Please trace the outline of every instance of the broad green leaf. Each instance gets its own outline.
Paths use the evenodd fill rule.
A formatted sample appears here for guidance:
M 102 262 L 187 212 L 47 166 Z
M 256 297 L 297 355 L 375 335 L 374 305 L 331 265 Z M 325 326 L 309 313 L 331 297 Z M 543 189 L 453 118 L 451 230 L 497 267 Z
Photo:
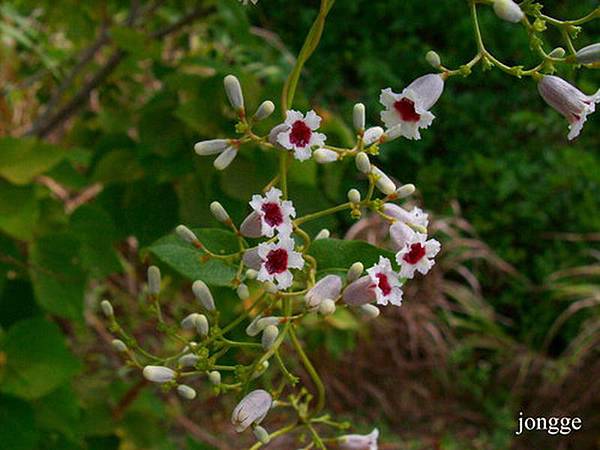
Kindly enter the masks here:
M 354 240 L 322 239 L 313 242 L 309 252 L 317 261 L 319 270 L 343 269 L 348 268 L 355 262 L 360 261 L 367 268 L 378 262 L 380 256 L 387 257 L 395 265 L 394 254 L 388 250 L 376 247 L 363 241 Z
M 16 398 L 4 396 L 0 396 L 0 444 L 3 449 L 12 450 L 30 450 L 34 448 L 39 436 L 35 421 L 34 412 L 29 404 Z
M 80 246 L 73 236 L 66 234 L 53 234 L 36 240 L 30 247 L 30 275 L 34 288 L 34 292 L 38 303 L 49 312 L 68 319 L 77 320 L 81 319 L 83 310 L 85 277 L 80 265 L 79 256 Z
M 66 151 L 59 147 L 31 138 L 19 138 L 6 137 L 0 139 L 0 176 L 14 184 L 21 185 L 29 183 L 37 176 L 49 170 L 61 161 L 66 156 Z
M 6 361 L 1 374 L 0 391 L 27 399 L 35 399 L 48 394 L 80 371 L 80 363 L 66 347 L 64 338 L 57 325 L 40 318 L 33 318 L 18 323 L 11 327 L 3 338 L 0 349 L 5 355 Z
M 7 328 L 19 321 L 27 318 L 40 315 L 41 311 L 35 301 L 31 284 L 25 280 L 19 279 L 7 281 L 2 292 L 0 292 L 0 326 Z
M 40 214 L 38 202 L 36 198 L 34 186 L 16 186 L 0 179 L 0 230 L 17 239 L 24 240 L 28 240 L 32 239 L 35 226 L 38 220 Z
M 160 239 L 149 247 L 150 252 L 155 255 L 158 259 L 169 266 L 178 273 L 191 280 L 199 279 L 216 286 L 228 286 L 236 275 L 236 267 L 214 258 L 202 263 L 201 257 L 205 254 L 195 248 L 175 235 L 171 234 Z M 218 229 L 193 229 L 201 242 L 213 253 L 224 254 L 236 253 L 239 249 L 236 236 L 231 232 Z
M 35 401 L 35 413 L 37 422 L 40 429 L 59 432 L 72 442 L 76 442 L 80 440 L 81 422 L 81 410 L 77 396 L 71 387 L 67 384 L 56 389 L 49 394 Z
M 131 149 L 117 149 L 105 154 L 96 166 L 94 171 L 93 180 L 104 183 L 129 182 L 139 179 L 143 176 L 143 171 L 136 157 L 135 151 Z

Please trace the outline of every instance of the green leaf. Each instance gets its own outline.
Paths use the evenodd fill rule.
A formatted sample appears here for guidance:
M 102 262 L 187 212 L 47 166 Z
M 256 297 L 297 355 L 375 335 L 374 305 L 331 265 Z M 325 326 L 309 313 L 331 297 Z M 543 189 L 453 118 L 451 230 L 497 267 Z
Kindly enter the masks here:
M 0 396 L 0 441 L 2 444 L 2 448 L 13 450 L 30 450 L 34 448 L 37 442 L 39 435 L 36 425 L 33 411 L 30 405 L 23 401 L 12 397 Z
M 0 229 L 12 237 L 22 240 L 28 240 L 32 239 L 35 226 L 40 215 L 39 206 L 33 186 L 15 186 L 0 179 Z
M 376 247 L 363 241 L 353 240 L 325 239 L 314 241 L 309 252 L 318 262 L 318 271 L 336 269 L 344 269 L 348 268 L 355 262 L 360 261 L 367 268 L 378 262 L 380 256 L 387 257 L 395 265 L 395 259 L 394 254 L 388 250 Z
M 35 401 L 35 413 L 38 426 L 43 430 L 58 431 L 71 441 L 76 442 L 81 440 L 81 411 L 78 399 L 73 390 L 69 385 L 64 385 L 53 391 L 49 394 Z
M 171 234 L 160 239 L 149 247 L 151 253 L 178 273 L 191 280 L 202 280 L 209 284 L 217 286 L 228 286 L 236 275 L 236 268 L 218 259 L 210 259 L 204 263 L 199 259 L 204 253 L 192 246 L 175 235 Z M 218 229 L 193 229 L 199 239 L 211 252 L 219 254 L 228 254 L 237 252 L 239 248 L 236 236 L 231 232 Z
M 65 150 L 56 146 L 30 138 L 19 139 L 10 137 L 0 138 L 0 175 L 13 184 L 22 185 L 30 183 L 35 177 L 49 170 L 61 161 L 65 156 Z
M 63 233 L 45 236 L 32 243 L 30 247 L 30 275 L 34 288 L 34 292 L 38 303 L 49 312 L 68 319 L 77 320 L 81 319 L 83 310 L 85 279 L 78 257 L 80 250 L 79 244 L 72 236 Z
M 78 373 L 80 369 L 80 363 L 66 347 L 64 338 L 57 325 L 40 318 L 34 318 L 17 323 L 9 329 L 2 342 L 0 350 L 5 353 L 6 363 L 2 370 L 0 388 L 2 392 L 28 399 L 35 399 L 46 395 Z

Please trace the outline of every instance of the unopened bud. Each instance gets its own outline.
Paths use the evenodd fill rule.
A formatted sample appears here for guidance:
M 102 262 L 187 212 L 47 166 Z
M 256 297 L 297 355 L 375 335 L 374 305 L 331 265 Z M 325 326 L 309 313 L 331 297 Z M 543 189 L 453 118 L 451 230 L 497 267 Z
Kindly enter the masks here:
M 270 441 L 270 437 L 268 432 L 263 427 L 259 426 L 255 426 L 253 430 L 254 435 L 258 441 L 265 445 L 269 443 Z
M 211 212 L 216 219 L 220 222 L 224 223 L 229 222 L 230 218 L 227 212 L 220 202 L 216 201 L 214 201 L 210 204 L 210 208 Z
M 323 229 L 316 235 L 314 240 L 327 239 L 330 237 L 330 231 L 327 229 Z
M 371 170 L 371 166 L 369 158 L 367 154 L 363 152 L 359 153 L 358 153 L 355 159 L 355 163 L 358 170 L 364 174 L 368 174 Z
M 181 327 L 186 330 L 192 330 L 196 328 L 196 322 L 199 315 L 198 313 L 192 313 L 185 317 L 180 323 Z
M 217 170 L 225 170 L 233 161 L 236 157 L 238 152 L 238 148 L 231 146 L 233 147 L 229 147 L 224 151 L 214 160 L 213 165 Z
M 411 195 L 415 192 L 415 188 L 414 184 L 405 184 L 398 188 L 395 193 L 396 198 L 399 199 L 405 198 Z
M 190 353 L 182 356 L 178 359 L 178 363 L 180 366 L 185 368 L 194 367 L 199 360 L 199 357 L 194 354 Z
M 192 388 L 190 386 L 184 385 L 178 385 L 177 388 L 177 393 L 183 398 L 189 400 L 193 400 L 196 396 L 196 391 Z
M 346 278 L 348 283 L 350 283 L 354 281 L 359 278 L 362 274 L 364 270 L 364 265 L 360 262 L 356 262 L 352 264 L 347 273 L 347 277 Z
M 253 269 L 248 269 L 245 274 L 246 279 L 250 280 L 254 280 L 256 279 L 258 275 L 258 271 L 257 271 Z
M 596 43 L 585 47 L 577 51 L 576 56 L 576 61 L 581 64 L 591 64 L 600 62 L 600 43 Z
M 268 360 L 265 360 L 257 369 L 253 374 L 251 378 L 254 379 L 258 378 L 259 377 L 268 369 L 270 364 Z
M 143 370 L 143 376 L 149 381 L 156 383 L 164 383 L 172 381 L 175 377 L 176 374 L 174 370 L 163 366 L 145 366 Z
M 326 164 L 334 162 L 339 158 L 337 152 L 328 149 L 320 148 L 313 152 L 313 157 L 316 162 L 320 164 Z
M 105 317 L 110 318 L 114 316 L 114 310 L 112 305 L 108 300 L 104 300 L 102 301 L 101 301 L 100 305 L 102 312 L 105 316 Z
M 192 290 L 196 299 L 200 302 L 205 309 L 209 311 L 215 311 L 215 305 L 213 297 L 211 292 L 207 285 L 201 280 L 196 280 L 192 286 Z
M 518 23 L 524 18 L 524 14 L 519 5 L 512 0 L 495 0 L 493 6 L 494 11 L 498 17 L 506 21 L 514 23 Z
M 258 389 L 251 392 L 242 399 L 235 408 L 232 414 L 231 421 L 237 432 L 242 432 L 251 425 L 260 423 L 264 419 L 271 407 L 273 402 L 272 397 L 269 393 L 262 389 Z
M 126 345 L 123 341 L 118 339 L 114 339 L 111 343 L 114 349 L 119 352 L 126 352 L 128 349 Z
M 259 121 L 265 119 L 271 115 L 274 111 L 275 110 L 275 106 L 273 102 L 268 100 L 262 102 L 253 116 L 256 121 Z
M 201 141 L 195 144 L 194 147 L 195 152 L 199 155 L 202 156 L 214 155 L 222 153 L 229 145 L 229 140 L 225 139 L 214 139 L 210 140 Z
M 278 287 L 272 282 L 268 281 L 263 283 L 264 290 L 268 293 L 272 294 L 276 294 L 279 290 Z
M 195 323 L 198 334 L 202 336 L 207 336 L 209 332 L 209 324 L 207 319 L 205 315 L 199 314 L 196 318 Z
M 379 316 L 380 312 L 379 307 L 378 309 L 375 305 L 369 304 L 365 304 L 358 307 L 358 308 L 363 318 L 368 320 L 373 319 Z
M 438 53 L 432 50 L 431 50 L 429 51 L 428 51 L 425 57 L 426 61 L 434 68 L 438 69 L 441 65 L 441 61 L 440 57 Z
M 360 132 L 364 130 L 366 121 L 365 105 L 361 103 L 354 104 L 353 113 L 353 124 L 355 129 Z
M 273 345 L 275 341 L 279 334 L 279 330 L 276 325 L 268 325 L 264 330 L 262 336 L 262 341 L 261 339 L 262 345 L 264 350 L 270 350 Z
M 208 374 L 208 378 L 211 383 L 212 384 L 216 386 L 220 385 L 221 383 L 221 376 L 220 372 L 216 371 L 212 371 Z
M 323 299 L 319 305 L 319 311 L 322 315 L 327 316 L 333 314 L 336 310 L 336 306 L 335 302 L 331 299 Z
M 226 94 L 231 105 L 236 111 L 244 110 L 244 100 L 242 91 L 241 86 L 238 79 L 233 75 L 227 75 L 224 79 L 224 85 Z
M 373 165 L 372 170 L 372 174 L 377 178 L 376 182 L 376 186 L 382 193 L 386 195 L 390 195 L 396 191 L 396 186 L 392 180 L 382 171 Z
M 347 196 L 348 200 L 352 203 L 360 203 L 361 199 L 361 195 L 359 191 L 356 189 L 350 189 L 347 194 Z
M 556 47 L 558 48 L 554 48 L 549 54 L 550 57 L 556 58 L 560 58 L 564 57 L 566 53 L 565 49 L 561 47 Z
M 377 141 L 383 136 L 384 132 L 383 128 L 382 128 L 378 126 L 374 126 L 376 127 L 371 127 L 366 130 L 363 137 L 364 145 L 367 146 L 374 144 Z
M 242 283 L 238 286 L 236 291 L 238 296 L 241 300 L 245 300 L 249 298 L 250 297 L 250 293 L 247 285 Z
M 160 291 L 161 280 L 161 276 L 160 269 L 156 266 L 150 266 L 147 271 L 148 287 L 148 292 L 153 295 L 158 295 Z
M 175 231 L 178 236 L 183 240 L 189 243 L 193 243 L 198 242 L 197 236 L 187 227 L 184 225 L 180 225 L 176 227 Z

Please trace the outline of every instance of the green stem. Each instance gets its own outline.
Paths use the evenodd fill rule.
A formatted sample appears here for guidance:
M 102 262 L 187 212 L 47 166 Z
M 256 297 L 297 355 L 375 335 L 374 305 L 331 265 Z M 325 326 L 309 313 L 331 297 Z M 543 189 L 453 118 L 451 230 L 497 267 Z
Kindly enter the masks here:
M 325 388 L 321 379 L 310 360 L 304 351 L 297 337 L 294 325 L 291 325 L 289 331 L 290 338 L 294 348 L 314 383 L 317 390 L 317 404 L 313 413 L 314 415 L 323 409 L 325 402 Z

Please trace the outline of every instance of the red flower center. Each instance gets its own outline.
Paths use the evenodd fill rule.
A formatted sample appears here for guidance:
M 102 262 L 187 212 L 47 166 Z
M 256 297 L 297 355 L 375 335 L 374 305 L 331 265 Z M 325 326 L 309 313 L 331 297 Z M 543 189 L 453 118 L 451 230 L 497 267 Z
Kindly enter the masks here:
M 385 274 L 381 273 L 376 273 L 376 277 L 378 280 L 378 286 L 384 295 L 384 296 L 388 296 L 391 292 L 392 291 L 392 287 L 389 282 L 388 278 Z
M 261 209 L 264 214 L 264 219 L 267 224 L 273 227 L 275 227 L 283 223 L 283 215 L 280 206 L 276 203 L 270 202 L 263 204 Z
M 403 259 L 410 264 L 415 264 L 419 262 L 426 254 L 425 248 L 422 244 L 418 243 L 412 244 L 408 253 L 404 255 Z
M 312 130 L 301 120 L 297 120 L 292 126 L 290 134 L 290 142 L 297 147 L 305 147 L 309 144 L 312 133 Z
M 413 101 L 404 97 L 403 99 L 396 101 L 393 106 L 400 116 L 403 121 L 412 122 L 418 122 L 420 119 L 420 115 L 416 112 Z
M 270 251 L 266 256 L 265 267 L 269 274 L 278 274 L 283 272 L 287 270 L 288 266 L 288 252 L 284 249 L 279 248 Z

